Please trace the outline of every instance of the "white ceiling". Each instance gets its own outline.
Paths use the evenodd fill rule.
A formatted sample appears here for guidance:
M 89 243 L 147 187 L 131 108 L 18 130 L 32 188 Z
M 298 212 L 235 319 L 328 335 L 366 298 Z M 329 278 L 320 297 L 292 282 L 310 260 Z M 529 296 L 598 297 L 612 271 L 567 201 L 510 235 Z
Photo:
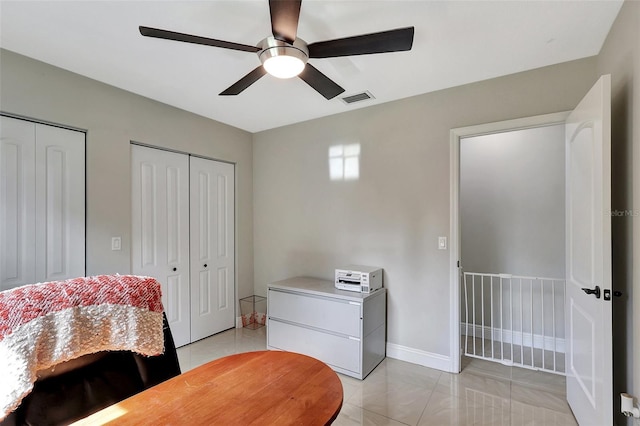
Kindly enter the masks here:
M 270 20 L 267 0 L 199 1 L 11 1 L 0 0 L 0 47 L 13 51 L 170 105 L 249 131 L 254 132 L 455 86 L 589 56 L 597 55 L 622 4 L 622 0 L 602 1 L 457 1 L 305 0 L 302 4 L 298 33 L 307 43 L 415 25 L 415 37 L 412 51 L 341 58 L 309 60 L 314 66 L 346 89 L 344 96 L 369 90 L 377 99 L 347 106 L 338 97 L 328 101 L 299 79 L 280 80 L 267 75 L 238 96 L 220 97 L 219 93 L 260 64 L 256 54 L 144 37 L 138 33 L 138 25 L 154 27 L 251 45 L 270 35 Z

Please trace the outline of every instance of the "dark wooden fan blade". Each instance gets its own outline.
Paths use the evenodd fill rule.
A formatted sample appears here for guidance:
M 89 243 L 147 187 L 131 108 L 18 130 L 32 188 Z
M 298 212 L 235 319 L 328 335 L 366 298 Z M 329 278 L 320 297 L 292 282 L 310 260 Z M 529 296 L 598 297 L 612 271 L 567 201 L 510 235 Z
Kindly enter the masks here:
M 272 32 L 274 37 L 278 39 L 292 44 L 295 40 L 297 36 L 297 31 L 301 5 L 301 0 L 270 0 L 269 3 L 271 19 Z
M 403 28 L 375 33 L 344 38 L 313 43 L 308 45 L 309 55 L 310 58 L 324 58 L 357 55 L 371 54 L 410 50 L 412 46 L 414 34 L 414 27 Z
M 258 47 L 214 39 L 198 36 L 159 29 L 141 26 L 139 28 L 140 33 L 144 36 L 190 43 L 205 45 L 229 49 L 251 52 L 257 52 L 260 50 Z
M 314 67 L 308 63 L 307 63 L 299 77 L 328 100 L 330 100 L 344 91 L 345 90 Z
M 260 65 L 231 86 L 219 94 L 222 96 L 237 95 L 254 83 L 259 79 L 266 74 L 264 67 Z

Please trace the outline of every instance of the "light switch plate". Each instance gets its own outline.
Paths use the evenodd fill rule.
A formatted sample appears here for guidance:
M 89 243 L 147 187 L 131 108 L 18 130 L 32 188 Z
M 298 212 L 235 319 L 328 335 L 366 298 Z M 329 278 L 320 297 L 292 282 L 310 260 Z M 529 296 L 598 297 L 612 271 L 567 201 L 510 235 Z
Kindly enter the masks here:
M 441 250 L 446 250 L 447 248 L 447 237 L 438 237 L 438 249 Z
M 112 237 L 112 240 L 111 249 L 115 251 L 120 250 L 121 250 L 121 237 Z

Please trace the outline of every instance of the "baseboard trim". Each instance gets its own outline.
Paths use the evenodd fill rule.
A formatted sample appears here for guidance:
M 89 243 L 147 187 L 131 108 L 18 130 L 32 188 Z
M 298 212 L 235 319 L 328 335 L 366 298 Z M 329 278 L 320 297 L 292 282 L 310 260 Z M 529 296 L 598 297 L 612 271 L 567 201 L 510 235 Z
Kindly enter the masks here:
M 386 343 L 386 355 L 387 357 L 396 359 L 448 372 L 452 372 L 452 363 L 450 357 L 439 354 L 432 353 L 392 343 Z

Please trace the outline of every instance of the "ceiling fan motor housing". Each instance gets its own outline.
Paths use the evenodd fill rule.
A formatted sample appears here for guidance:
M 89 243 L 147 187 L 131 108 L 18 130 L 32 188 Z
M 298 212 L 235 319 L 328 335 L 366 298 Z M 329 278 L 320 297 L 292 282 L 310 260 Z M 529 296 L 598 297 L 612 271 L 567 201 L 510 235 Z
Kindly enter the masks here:
M 298 37 L 293 44 L 275 38 L 271 36 L 262 40 L 257 46 L 260 50 L 257 54 L 262 64 L 269 73 L 281 78 L 290 78 L 296 76 L 301 72 L 309 57 L 309 53 L 306 42 Z M 279 67 L 278 65 L 282 66 L 282 71 L 273 66 Z

